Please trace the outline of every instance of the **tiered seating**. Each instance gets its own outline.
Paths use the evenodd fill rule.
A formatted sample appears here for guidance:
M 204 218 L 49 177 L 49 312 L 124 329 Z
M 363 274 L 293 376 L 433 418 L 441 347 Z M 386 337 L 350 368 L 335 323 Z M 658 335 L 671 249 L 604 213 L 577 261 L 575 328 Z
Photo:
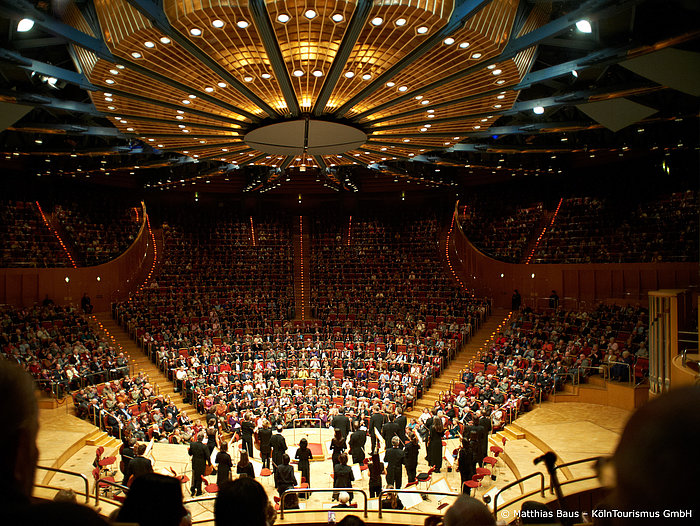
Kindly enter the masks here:
M 649 262 L 674 261 L 698 261 L 698 247 L 697 192 L 687 191 L 646 200 L 641 204 L 625 200 L 625 196 L 610 198 L 581 197 L 565 199 L 553 225 L 547 232 L 538 247 L 533 262 L 540 263 Z
M 57 204 L 54 208 L 53 214 L 55 219 L 63 228 L 66 234 L 65 242 L 71 243 L 76 262 L 80 266 L 92 266 L 104 263 L 119 256 L 132 244 L 136 237 L 143 219 L 140 207 L 136 208 L 116 203 L 108 199 L 98 200 L 92 200 L 79 203 Z
M 610 380 L 629 381 L 631 373 L 639 380 L 649 371 L 646 344 L 648 333 L 648 312 L 640 307 L 601 306 L 590 312 L 551 310 L 536 312 L 526 310 L 516 313 L 506 331 L 497 335 L 491 347 L 480 356 L 478 361 L 462 371 L 462 381 L 455 383 L 451 392 L 445 394 L 441 404 L 453 403 L 462 409 L 471 410 L 480 409 L 482 401 L 489 400 L 492 415 L 500 408 L 499 421 L 506 423 L 520 412 L 528 410 L 532 405 L 568 382 L 584 382 L 592 375 L 605 374 Z
M 41 388 L 61 397 L 65 392 L 126 375 L 128 371 L 128 361 L 126 357 L 110 346 L 106 339 L 90 327 L 88 318 L 69 307 L 58 307 L 45 300 L 45 305 L 27 309 L 19 309 L 7 306 L 0 307 L 0 321 L 2 325 L 2 335 L 0 339 L 4 358 L 18 363 L 32 374 Z
M 502 199 L 495 200 L 485 199 L 460 207 L 460 214 L 459 219 L 463 229 L 468 238 L 479 250 L 492 257 L 499 260 L 514 263 L 521 263 L 527 255 L 526 250 L 533 237 L 539 234 L 539 230 L 544 216 L 544 206 L 541 202 L 528 206 L 516 206 L 504 204 Z
M 441 371 L 456 350 L 486 314 L 488 306 L 455 287 L 441 274 L 437 243 L 438 224 L 435 219 L 383 223 L 376 218 L 358 226 L 356 247 L 347 263 L 360 277 L 344 273 L 332 277 L 339 254 L 318 252 L 332 231 L 341 232 L 340 224 L 312 232 L 311 272 L 315 290 L 330 284 L 352 302 L 330 302 L 326 295 L 327 312 L 315 307 L 322 320 L 309 322 L 291 321 L 291 236 L 287 224 L 255 220 L 255 247 L 249 230 L 251 221 L 220 218 L 215 222 L 194 225 L 187 219 L 166 225 L 165 262 L 152 287 L 118 308 L 118 315 L 200 413 L 216 417 L 232 430 L 245 410 L 268 414 L 273 421 L 291 426 L 295 418 L 317 418 L 326 423 L 336 408 L 344 405 L 351 414 L 368 418 L 371 404 L 378 403 L 391 411 L 396 405 L 409 406 Z
M 71 266 L 69 259 L 56 238 L 45 224 L 35 203 L 18 201 L 5 201 L 0 203 L 0 237 L 2 237 L 2 247 L 0 251 L 0 267 L 29 267 L 38 268 Z

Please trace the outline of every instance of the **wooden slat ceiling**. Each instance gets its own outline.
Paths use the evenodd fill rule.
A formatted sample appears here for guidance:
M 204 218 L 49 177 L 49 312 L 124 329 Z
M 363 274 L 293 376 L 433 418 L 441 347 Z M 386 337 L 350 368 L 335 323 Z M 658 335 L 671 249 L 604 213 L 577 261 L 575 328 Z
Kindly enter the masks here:
M 422 55 L 407 62 L 391 81 L 375 90 L 362 91 L 389 68 L 402 64 L 412 52 L 448 23 L 455 7 L 454 0 L 374 0 L 359 32 L 347 34 L 358 11 L 358 0 L 265 0 L 264 13 L 283 62 L 281 69 L 268 54 L 270 43 L 264 41 L 267 29 L 258 26 L 248 0 L 162 0 L 162 8 L 169 25 L 199 50 L 191 53 L 157 28 L 126 0 L 94 0 L 102 35 L 96 35 L 75 5 L 65 10 L 64 21 L 82 31 L 102 38 L 112 53 L 124 63 L 109 63 L 87 50 L 76 47 L 75 58 L 91 82 L 103 90 L 91 93 L 95 106 L 107 115 L 118 129 L 158 147 L 198 158 L 245 164 L 254 159 L 255 164 L 278 167 L 284 164 L 294 167 L 318 165 L 312 156 L 269 155 L 247 147 L 242 138 L 261 121 L 267 123 L 289 118 L 301 118 L 315 106 L 344 40 L 353 45 L 318 118 L 335 119 L 334 111 L 354 97 L 365 94 L 343 117 L 345 122 L 353 123 L 368 134 L 367 143 L 357 150 L 321 157 L 327 166 L 374 164 L 383 160 L 409 158 L 431 149 L 450 147 L 460 140 L 460 134 L 489 127 L 496 117 L 488 113 L 509 109 L 517 97 L 517 91 L 496 89 L 514 85 L 530 70 L 536 52 L 533 47 L 504 62 L 489 62 L 503 50 L 511 34 L 518 7 L 518 0 L 492 0 L 450 35 Z M 546 24 L 549 14 L 547 3 L 539 3 L 532 10 L 519 34 Z M 257 104 L 197 57 L 201 52 L 259 98 Z M 291 85 L 303 115 L 295 115 L 281 86 Z M 477 65 L 484 66 L 461 79 L 441 85 L 441 79 Z M 392 103 L 396 98 L 432 85 L 436 86 L 401 103 Z M 156 78 L 134 69 L 134 64 L 155 73 Z M 469 96 L 468 101 L 451 102 Z

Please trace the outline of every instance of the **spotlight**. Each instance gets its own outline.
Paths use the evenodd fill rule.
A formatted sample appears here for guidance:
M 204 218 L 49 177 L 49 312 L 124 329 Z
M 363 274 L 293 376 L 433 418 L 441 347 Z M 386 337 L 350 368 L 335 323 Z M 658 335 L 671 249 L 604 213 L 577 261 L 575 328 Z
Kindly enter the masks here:
M 533 112 L 538 115 L 540 115 L 544 113 L 544 107 L 540 106 L 537 106 L 533 108 Z
M 592 29 L 590 21 L 586 20 L 587 19 L 583 19 L 576 22 L 576 27 L 579 32 L 584 33 L 591 33 Z
M 35 22 L 31 19 L 27 18 L 23 18 L 18 22 L 17 27 L 17 31 L 20 32 L 26 32 L 30 31 L 33 27 Z

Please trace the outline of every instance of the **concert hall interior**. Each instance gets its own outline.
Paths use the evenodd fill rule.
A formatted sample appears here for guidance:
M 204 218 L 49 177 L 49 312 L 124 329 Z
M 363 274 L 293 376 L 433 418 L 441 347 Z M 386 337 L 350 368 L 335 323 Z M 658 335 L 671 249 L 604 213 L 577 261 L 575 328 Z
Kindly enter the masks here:
M 698 283 L 700 274 L 699 185 L 700 5 L 683 0 L 0 0 L 0 419 L 7 426 L 0 447 L 0 524 L 214 525 L 403 524 L 462 526 L 533 523 L 614 524 L 698 520 L 693 485 L 676 483 L 700 470 Z

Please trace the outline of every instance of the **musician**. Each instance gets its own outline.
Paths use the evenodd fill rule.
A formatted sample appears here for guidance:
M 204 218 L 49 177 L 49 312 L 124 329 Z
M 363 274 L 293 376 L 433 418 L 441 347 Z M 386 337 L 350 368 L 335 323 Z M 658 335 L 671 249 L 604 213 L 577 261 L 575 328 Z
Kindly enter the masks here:
M 306 438 L 302 438 L 301 440 L 295 456 L 298 462 L 298 468 L 304 481 L 310 486 L 310 462 L 313 458 L 311 451 L 308 447 L 308 442 Z
M 402 466 L 405 462 L 405 452 L 400 447 L 400 440 L 398 436 L 394 436 L 391 440 L 391 448 L 386 450 L 384 461 L 387 463 L 386 476 L 387 485 L 397 488 L 400 488 L 402 484 Z
M 274 465 L 275 473 L 278 465 L 282 465 L 283 457 L 286 453 L 287 447 L 286 441 L 283 435 L 282 436 L 283 426 L 278 424 L 277 429 L 277 433 L 273 435 L 270 440 L 270 444 L 272 449 L 272 461 Z
M 152 473 L 153 471 L 151 460 L 143 456 L 147 447 L 145 443 L 139 443 L 134 447 L 135 455 L 133 459 L 128 464 L 128 468 L 125 474 L 125 479 L 128 485 L 134 478 L 146 473 Z
M 136 440 L 133 438 L 129 438 L 125 440 L 120 452 L 121 457 L 120 468 L 124 478 L 121 484 L 126 485 L 127 481 L 127 473 L 129 464 L 135 456 L 134 447 L 136 444 Z
M 360 428 L 360 421 L 353 421 L 354 431 L 350 436 L 349 441 L 349 448 L 353 464 L 362 464 L 365 458 L 365 454 L 364 449 L 366 442 L 367 435 L 366 431 Z
M 341 434 L 344 441 L 350 433 L 351 429 L 350 422 L 349 418 L 345 414 L 345 409 L 341 407 L 339 410 L 337 415 L 333 417 L 332 422 L 332 426 L 336 429 L 340 429 Z
M 202 495 L 201 484 L 202 486 L 202 477 L 205 473 L 206 466 L 211 464 L 210 456 L 211 456 L 207 446 L 202 443 L 205 434 L 201 431 L 197 436 L 196 441 L 191 443 L 188 450 L 188 454 L 192 457 L 192 475 L 191 496 Z
M 262 426 L 257 431 L 257 436 L 263 467 L 270 469 L 271 442 L 272 432 L 270 426 L 270 422 L 266 419 L 262 419 Z
M 250 412 L 246 412 L 243 420 L 241 423 L 241 436 L 244 446 L 244 450 L 248 452 L 249 457 L 253 457 L 253 434 L 255 430 L 255 425 L 252 420 L 252 415 Z
M 416 479 L 416 474 L 420 449 L 418 438 L 414 433 L 412 433 L 409 441 L 404 450 L 405 456 L 404 464 L 406 468 L 408 483 L 413 483 Z
M 228 444 L 222 441 L 220 450 L 217 454 L 215 461 L 217 465 L 217 485 L 219 486 L 226 481 L 231 480 L 232 459 L 228 451 Z
M 371 441 L 371 445 L 373 452 L 376 448 L 376 444 L 377 440 L 375 430 L 381 432 L 383 426 L 386 419 L 385 415 L 381 411 L 378 405 L 373 406 L 373 412 L 370 418 L 370 425 L 369 429 Z
M 294 474 L 294 468 L 290 464 L 290 458 L 285 452 L 281 457 L 280 462 L 276 463 L 274 479 L 275 479 L 275 486 L 280 496 L 282 496 L 286 490 L 292 488 L 298 484 L 297 480 Z M 282 436 L 281 435 L 274 435 L 273 438 L 277 436 Z

